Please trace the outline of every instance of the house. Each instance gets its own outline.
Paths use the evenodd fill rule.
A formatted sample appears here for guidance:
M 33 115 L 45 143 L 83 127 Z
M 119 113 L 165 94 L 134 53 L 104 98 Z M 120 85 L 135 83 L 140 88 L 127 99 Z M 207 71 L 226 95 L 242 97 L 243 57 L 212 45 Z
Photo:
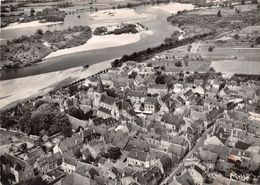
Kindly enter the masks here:
M 222 161 L 226 161 L 229 156 L 230 150 L 230 148 L 226 146 L 222 146 L 218 145 L 209 144 L 203 147 L 203 149 L 207 151 L 211 151 L 210 152 L 218 154 L 219 159 L 224 160 Z
M 201 86 L 203 84 L 204 80 L 202 79 L 194 79 L 194 85 L 197 86 Z
M 69 174 L 75 171 L 77 166 L 77 163 L 76 159 L 68 157 L 64 157 L 62 163 L 61 168 L 64 172 Z
M 90 152 L 93 158 L 95 159 L 102 153 L 106 151 L 106 147 L 105 144 L 100 141 L 95 141 L 87 144 L 87 148 Z
M 186 104 L 184 99 L 182 98 L 184 97 L 178 96 L 177 96 L 175 100 L 175 107 L 178 108 L 179 108 Z
M 88 161 L 92 159 L 92 157 L 91 152 L 87 149 L 85 149 L 81 151 L 82 155 L 82 160 L 84 161 Z
M 212 135 L 216 136 L 223 144 L 224 145 L 225 145 L 229 137 L 230 133 L 229 129 L 227 129 L 229 128 L 221 125 L 217 125 L 215 126 L 214 127 L 212 133 Z
M 241 182 L 242 181 L 237 181 L 233 179 L 224 177 L 221 175 L 217 175 L 212 184 L 213 185 L 225 185 L 223 184 L 232 185 L 250 185 L 249 183 Z
M 31 164 L 35 162 L 38 158 L 41 158 L 45 156 L 46 155 L 42 148 L 40 147 L 35 149 L 31 151 L 30 151 L 26 154 L 27 158 L 26 162 L 27 161 L 31 163 Z
M 216 163 L 218 158 L 218 154 L 216 153 L 212 153 L 214 152 L 207 151 L 201 148 L 199 150 L 199 158 L 203 161 L 204 165 L 206 165 L 209 171 L 210 171 L 214 170 L 215 166 Z
M 67 185 L 71 184 L 76 185 L 82 185 L 84 182 L 84 185 L 90 185 L 96 182 L 94 181 L 89 177 L 88 177 L 85 175 L 77 173 L 71 173 L 71 174 L 60 180 L 53 185 Z
M 88 128 L 86 129 L 81 131 L 80 134 L 84 143 L 86 143 L 98 140 L 100 139 L 101 135 L 93 130 L 93 129 Z
M 165 151 L 175 154 L 180 160 L 188 151 L 189 147 L 189 143 L 184 137 L 180 136 L 170 136 L 169 135 L 162 137 L 161 144 L 160 148 L 161 147 L 163 150 L 167 150 Z
M 185 172 L 181 174 L 182 175 L 175 177 L 174 175 L 173 183 L 176 185 L 196 185 L 193 178 L 192 177 L 189 173 L 190 172 L 186 171 Z
M 136 104 L 140 104 L 145 102 L 145 99 L 146 93 L 143 91 L 132 90 L 127 93 L 127 97 L 131 102 L 133 105 Z
M 114 180 L 120 175 L 119 171 L 117 170 L 118 169 L 113 166 L 116 164 L 108 160 L 107 159 L 101 169 L 100 174 L 101 175 L 107 178 Z
M 155 146 L 156 147 L 160 146 L 161 140 L 161 135 L 157 134 L 153 132 L 148 132 L 150 133 L 144 134 L 142 135 L 143 139 L 144 137 L 145 139 L 151 146 Z
M 144 81 L 143 77 L 139 74 L 137 74 L 134 81 L 134 84 L 137 86 L 143 83 Z
M 58 167 L 62 164 L 62 156 L 60 152 L 56 153 L 55 153 L 45 157 L 41 159 L 38 159 L 35 165 L 35 167 L 42 173 L 40 174 L 45 174 L 50 171 Z
M 238 82 L 236 81 L 231 81 L 233 80 L 229 81 L 230 80 L 226 81 L 226 85 L 230 90 L 235 91 L 239 89 L 241 87 L 238 86 Z
M 27 181 L 34 178 L 35 176 L 33 166 L 32 166 L 28 163 L 27 162 L 16 157 L 12 155 L 8 154 L 4 154 L 3 156 L 2 154 L 0 158 L 1 162 L 1 175 L 3 175 L 8 178 L 9 181 L 13 184 L 15 184 L 21 182 Z
M 128 155 L 127 157 L 127 161 L 128 165 L 133 166 L 138 166 L 146 168 L 149 168 L 150 166 L 149 153 L 147 152 L 142 151 L 134 149 L 132 149 Z
M 139 150 L 145 152 L 149 152 L 150 150 L 150 144 L 146 141 L 143 140 L 139 138 L 135 138 L 131 137 L 125 149 L 125 150 L 130 152 L 133 149 Z
M 194 165 L 194 166 L 187 169 L 187 170 L 189 174 L 192 178 L 196 185 L 204 185 L 204 174 L 202 170 L 196 165 Z
M 161 107 L 160 108 L 159 114 L 162 114 L 163 116 L 164 112 L 169 113 L 173 112 L 175 108 L 175 101 L 171 98 L 171 94 L 165 94 L 167 95 L 163 96 L 159 102 Z
M 75 135 L 62 141 L 61 140 L 58 144 L 57 143 L 53 149 L 53 152 L 56 153 L 60 152 L 62 155 L 69 156 L 74 156 L 75 153 L 77 149 L 81 148 L 83 144 L 83 142 L 82 138 L 79 134 L 75 134 Z
M 129 102 L 125 100 L 121 100 L 121 101 L 117 103 L 117 105 L 120 111 L 120 117 L 125 120 L 127 120 L 131 122 L 133 122 L 135 118 L 136 114 L 133 107 L 130 103 L 131 102 Z
M 185 124 L 185 122 L 182 117 L 177 116 L 171 113 L 164 113 L 163 117 L 162 115 L 161 124 L 165 126 L 167 126 L 165 127 L 173 131 L 178 132 Z
M 156 97 L 146 97 L 144 104 L 144 112 L 149 113 L 153 113 L 157 112 L 159 108 L 159 104 Z
M 160 183 L 162 179 L 162 177 L 163 177 L 161 172 L 159 168 L 155 166 L 154 166 L 150 168 L 145 171 L 141 172 L 137 171 L 132 175 L 133 179 L 135 179 L 139 184 L 146 185 L 156 185 Z
M 151 83 L 153 84 L 148 84 L 147 93 L 153 95 L 159 95 L 161 97 L 165 96 L 167 93 L 168 92 L 167 85 L 163 84 L 159 84 Z
M 189 90 L 186 90 L 186 92 L 184 92 L 183 96 L 185 100 L 187 100 L 193 95 L 193 91 L 191 89 L 187 89 Z
M 107 143 L 111 143 L 112 145 L 117 147 L 121 149 L 122 151 L 125 148 L 128 143 L 130 139 L 130 137 L 128 133 L 125 133 L 121 131 L 117 131 L 119 132 L 110 132 L 108 135 Z
M 241 167 L 246 167 L 247 169 L 250 165 L 250 162 L 252 158 L 252 156 L 251 152 L 238 149 L 234 148 L 232 148 L 230 153 L 228 157 L 228 161 L 234 163 L 241 165 Z
M 174 93 L 178 94 L 182 92 L 183 92 L 184 88 L 184 85 L 181 83 L 176 83 L 175 82 L 174 87 L 173 89 Z
M 99 82 L 99 78 L 96 76 L 92 76 L 94 77 L 90 77 L 86 79 L 85 80 L 85 81 L 83 85 L 87 87 L 92 86 L 97 86 Z
M 172 159 L 169 155 L 165 154 L 162 154 L 164 155 L 159 156 L 159 160 L 161 164 L 160 166 L 162 167 L 161 169 L 162 175 L 163 173 L 165 178 L 171 171 L 173 167 L 177 161 L 178 160 L 177 157 L 175 159 L 173 154 Z
M 215 107 L 213 108 L 205 114 L 206 118 L 207 126 L 212 124 L 223 114 L 224 110 L 224 109 L 219 107 Z

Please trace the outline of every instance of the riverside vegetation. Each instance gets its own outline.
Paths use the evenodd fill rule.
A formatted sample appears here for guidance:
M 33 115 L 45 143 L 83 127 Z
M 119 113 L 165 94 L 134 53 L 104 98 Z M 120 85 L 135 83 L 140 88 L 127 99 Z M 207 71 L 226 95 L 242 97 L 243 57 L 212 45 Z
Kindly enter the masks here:
M 50 8 L 46 8 L 41 11 L 36 13 L 36 11 L 32 8 L 30 12 L 30 15 L 25 15 L 27 14 L 22 13 L 18 15 L 12 15 L 12 14 L 8 16 L 4 14 L 1 14 L 1 28 L 4 27 L 8 26 L 9 24 L 17 22 L 19 23 L 35 21 L 39 20 L 41 22 L 58 22 L 62 21 L 63 22 L 66 15 L 67 14 L 63 11 L 61 11 L 57 8 L 54 7 Z
M 13 69 L 28 66 L 34 63 L 40 62 L 45 57 L 52 52 L 61 49 L 69 48 L 81 45 L 87 42 L 91 38 L 92 34 L 91 28 L 88 26 L 77 26 L 61 31 L 55 31 L 51 32 L 49 31 L 43 32 L 40 28 L 33 36 L 27 37 L 28 36 L 23 36 L 17 39 L 11 41 L 7 41 L 7 44 L 3 46 L 0 52 L 1 56 L 0 57 L 1 61 L 0 66 L 3 69 Z

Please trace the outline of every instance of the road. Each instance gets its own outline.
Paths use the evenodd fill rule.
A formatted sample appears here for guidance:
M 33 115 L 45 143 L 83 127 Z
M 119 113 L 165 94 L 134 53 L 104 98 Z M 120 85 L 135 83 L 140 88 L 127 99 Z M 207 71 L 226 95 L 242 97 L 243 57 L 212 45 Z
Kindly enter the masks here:
M 202 146 L 203 146 L 203 145 L 208 133 L 210 132 L 212 127 L 210 127 L 204 131 L 201 136 L 198 140 L 198 141 L 193 147 L 186 155 L 179 164 L 172 172 L 161 184 L 162 185 L 166 185 L 173 181 L 173 177 L 180 172 L 181 172 L 181 171 L 184 166 L 185 161 L 191 157 L 194 153 L 196 151 Z

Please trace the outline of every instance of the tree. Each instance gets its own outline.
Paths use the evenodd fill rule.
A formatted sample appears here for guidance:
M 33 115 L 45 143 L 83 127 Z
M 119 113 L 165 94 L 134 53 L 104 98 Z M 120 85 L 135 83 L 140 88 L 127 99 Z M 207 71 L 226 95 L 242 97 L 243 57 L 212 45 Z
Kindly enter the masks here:
M 182 67 L 182 62 L 180 61 L 178 61 L 173 64 L 177 67 Z
M 43 34 L 43 30 L 39 28 L 36 32 L 38 35 L 42 35 Z
M 73 133 L 72 131 L 72 127 L 71 126 L 67 126 L 63 128 L 62 131 L 63 136 L 69 138 L 67 137 L 71 137 Z
M 34 16 L 35 10 L 34 8 L 31 8 L 30 13 L 31 16 Z
M 34 105 L 36 109 L 37 108 L 38 109 L 41 105 L 45 103 L 45 101 L 41 99 L 37 100 L 36 100 Z
M 210 46 L 208 49 L 209 52 L 213 52 L 214 48 L 215 47 Z
M 80 150 L 78 148 L 75 152 L 74 157 L 75 155 L 76 159 L 80 159 L 82 156 L 82 154 Z
M 78 108 L 74 106 L 70 106 L 72 107 L 69 107 L 67 113 L 72 116 L 78 119 L 82 119 L 82 114 L 83 114 L 82 110 L 81 110 Z
M 121 156 L 121 153 L 120 148 L 116 147 L 112 147 L 108 149 L 109 158 L 116 160 L 117 159 Z
M 239 35 L 237 34 L 236 34 L 232 37 L 237 40 L 239 39 Z
M 32 112 L 26 111 L 20 118 L 18 121 L 18 125 L 21 131 L 24 132 L 25 132 L 26 127 L 29 125 L 29 122 L 32 114 L 30 113 Z
M 129 76 L 130 79 L 135 79 L 135 77 L 136 77 L 138 73 L 135 71 L 133 71 Z
M 160 75 L 156 77 L 155 82 L 157 84 L 165 84 L 166 78 L 166 76 L 164 75 Z
M 256 45 L 259 45 L 260 43 L 260 36 L 258 38 L 257 36 L 255 43 L 256 41 Z
M 217 17 L 221 17 L 222 15 L 221 16 L 221 11 L 220 9 L 217 13 Z
M 55 103 L 50 104 L 44 103 L 46 104 L 41 105 L 37 110 L 32 113 L 31 117 L 25 126 L 25 131 L 26 129 L 27 134 L 40 135 L 43 129 L 46 135 L 53 135 L 63 130 L 61 129 L 67 126 L 70 126 L 70 123 L 66 114 L 65 113 L 60 111 L 59 107 L 54 104 Z
M 22 143 L 20 146 L 21 151 L 25 153 L 27 153 L 27 143 Z

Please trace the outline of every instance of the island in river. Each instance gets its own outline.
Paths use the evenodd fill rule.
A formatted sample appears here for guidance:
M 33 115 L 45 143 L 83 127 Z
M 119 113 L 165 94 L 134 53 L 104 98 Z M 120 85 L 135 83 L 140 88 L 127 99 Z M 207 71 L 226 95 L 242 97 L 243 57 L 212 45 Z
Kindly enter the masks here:
M 91 38 L 92 34 L 91 28 L 88 26 L 77 26 L 61 31 L 54 31 L 52 32 L 48 31 L 44 32 L 40 29 L 32 36 L 29 37 L 25 36 L 7 42 L 7 44 L 3 46 L 1 50 L 1 54 L 0 58 L 1 58 L 0 68 L 5 69 L 10 69 L 24 67 L 42 61 L 43 58 L 51 53 L 60 49 L 69 48 L 84 44 Z
M 1 16 L 1 28 L 6 27 L 12 24 L 18 23 L 22 23 L 34 21 L 38 21 L 38 19 L 41 23 L 50 22 L 63 22 L 66 15 L 67 14 L 63 11 L 61 11 L 57 8 L 53 7 L 51 8 L 46 8 L 41 11 L 36 13 L 34 9 L 31 9 L 30 15 L 26 15 L 25 13 L 22 13 L 18 15 L 9 15 Z

